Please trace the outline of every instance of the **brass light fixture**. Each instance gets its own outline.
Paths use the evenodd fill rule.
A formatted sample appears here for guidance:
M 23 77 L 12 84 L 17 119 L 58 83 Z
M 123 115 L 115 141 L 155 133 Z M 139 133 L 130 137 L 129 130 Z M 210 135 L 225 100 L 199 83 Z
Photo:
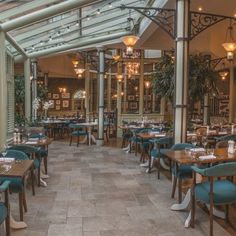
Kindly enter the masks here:
M 230 25 L 227 29 L 226 33 L 226 37 L 225 41 L 222 45 L 226 51 L 227 53 L 227 59 L 229 60 L 233 60 L 233 54 L 236 48 L 236 44 L 233 37 L 233 28 L 230 20 Z
M 117 74 L 116 77 L 118 82 L 121 83 L 123 79 L 123 75 L 121 74 Z
M 223 62 L 221 66 L 221 68 L 219 72 L 219 74 L 222 80 L 225 80 L 227 76 L 229 73 L 229 72 L 225 67 L 225 63 Z
M 131 55 L 133 54 L 133 48 L 137 41 L 138 41 L 139 37 L 134 35 L 130 35 L 122 37 L 122 41 L 126 46 L 126 54 L 130 56 Z
M 150 81 L 145 81 L 145 87 L 146 89 L 150 88 L 151 84 Z
M 58 89 L 60 93 L 66 93 L 67 89 L 64 87 L 59 87 Z
M 79 79 L 80 77 L 81 79 L 83 72 L 86 70 L 81 68 L 80 68 L 76 68 L 74 69 Z

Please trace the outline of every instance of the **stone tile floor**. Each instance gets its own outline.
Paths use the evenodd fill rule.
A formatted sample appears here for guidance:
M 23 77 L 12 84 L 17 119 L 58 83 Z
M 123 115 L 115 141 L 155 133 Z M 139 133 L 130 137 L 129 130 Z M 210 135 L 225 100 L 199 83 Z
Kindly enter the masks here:
M 184 221 L 188 212 L 174 212 L 170 210 L 170 206 L 177 201 L 170 198 L 171 182 L 165 176 L 161 175 L 161 180 L 157 181 L 156 173 L 146 174 L 145 170 L 139 167 L 139 159 L 132 154 L 126 154 L 120 148 L 108 147 L 101 147 L 82 145 L 78 147 L 74 146 L 69 147 L 67 142 L 62 142 L 56 141 L 50 146 L 49 153 L 49 169 L 50 179 L 47 180 L 49 186 L 45 187 L 36 188 L 36 196 L 32 196 L 30 188 L 27 192 L 28 211 L 25 215 L 25 221 L 28 225 L 28 229 L 13 231 L 11 236 L 159 236 L 208 235 L 208 216 L 204 211 L 198 208 L 196 218 L 196 224 L 195 229 L 188 229 L 184 228 Z M 18 219 L 18 199 L 14 193 L 11 197 L 11 211 L 15 218 Z M 218 223 L 214 222 L 214 235 L 229 235 Z

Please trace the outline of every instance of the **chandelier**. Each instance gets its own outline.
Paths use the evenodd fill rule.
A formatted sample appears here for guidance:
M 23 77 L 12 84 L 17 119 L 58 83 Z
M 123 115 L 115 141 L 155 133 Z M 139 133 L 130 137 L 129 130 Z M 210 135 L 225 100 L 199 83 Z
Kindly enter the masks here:
M 122 38 L 123 43 L 126 45 L 126 54 L 128 55 L 132 55 L 133 53 L 133 48 L 137 41 L 138 41 L 139 37 L 134 35 L 128 35 L 130 36 L 126 36 Z
M 72 62 L 74 69 L 75 72 L 79 79 L 80 78 L 81 78 L 85 70 L 84 67 L 84 63 L 76 59 L 73 59 Z
M 140 63 L 136 62 L 127 62 L 126 65 L 127 72 L 128 76 L 128 78 L 130 78 L 134 75 L 138 74 L 139 72 Z

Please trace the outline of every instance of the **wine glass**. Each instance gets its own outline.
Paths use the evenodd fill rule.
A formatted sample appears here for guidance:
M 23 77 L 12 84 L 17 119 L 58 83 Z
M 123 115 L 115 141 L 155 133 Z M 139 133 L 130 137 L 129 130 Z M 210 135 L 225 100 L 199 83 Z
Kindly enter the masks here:
M 202 138 L 202 144 L 204 148 L 205 150 L 208 143 L 207 138 L 208 137 L 204 136 Z
M 5 157 L 7 154 L 7 145 L 5 143 L 2 147 L 2 152 L 1 152 L 3 157 Z
M 195 136 L 194 135 L 191 139 L 191 143 L 196 147 L 197 143 L 197 137 Z

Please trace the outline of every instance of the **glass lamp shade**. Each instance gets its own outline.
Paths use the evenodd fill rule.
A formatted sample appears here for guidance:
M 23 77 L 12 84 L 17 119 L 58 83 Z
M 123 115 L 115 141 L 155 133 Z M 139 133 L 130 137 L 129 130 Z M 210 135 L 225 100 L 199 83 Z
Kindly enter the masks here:
M 223 43 L 222 45 L 227 52 L 234 52 L 236 48 L 236 43 L 232 42 L 230 43 Z
M 117 77 L 118 82 L 122 82 L 123 76 L 122 74 L 117 74 L 116 79 Z
M 134 46 L 138 40 L 140 38 L 138 36 L 132 35 L 128 35 L 130 36 L 126 36 L 122 38 L 123 43 L 128 47 L 129 46 Z
M 75 70 L 76 74 L 84 74 L 82 73 L 86 70 L 81 68 L 76 68 Z
M 77 67 L 78 63 L 78 61 L 76 60 L 72 60 L 72 64 L 75 66 L 73 67 Z

